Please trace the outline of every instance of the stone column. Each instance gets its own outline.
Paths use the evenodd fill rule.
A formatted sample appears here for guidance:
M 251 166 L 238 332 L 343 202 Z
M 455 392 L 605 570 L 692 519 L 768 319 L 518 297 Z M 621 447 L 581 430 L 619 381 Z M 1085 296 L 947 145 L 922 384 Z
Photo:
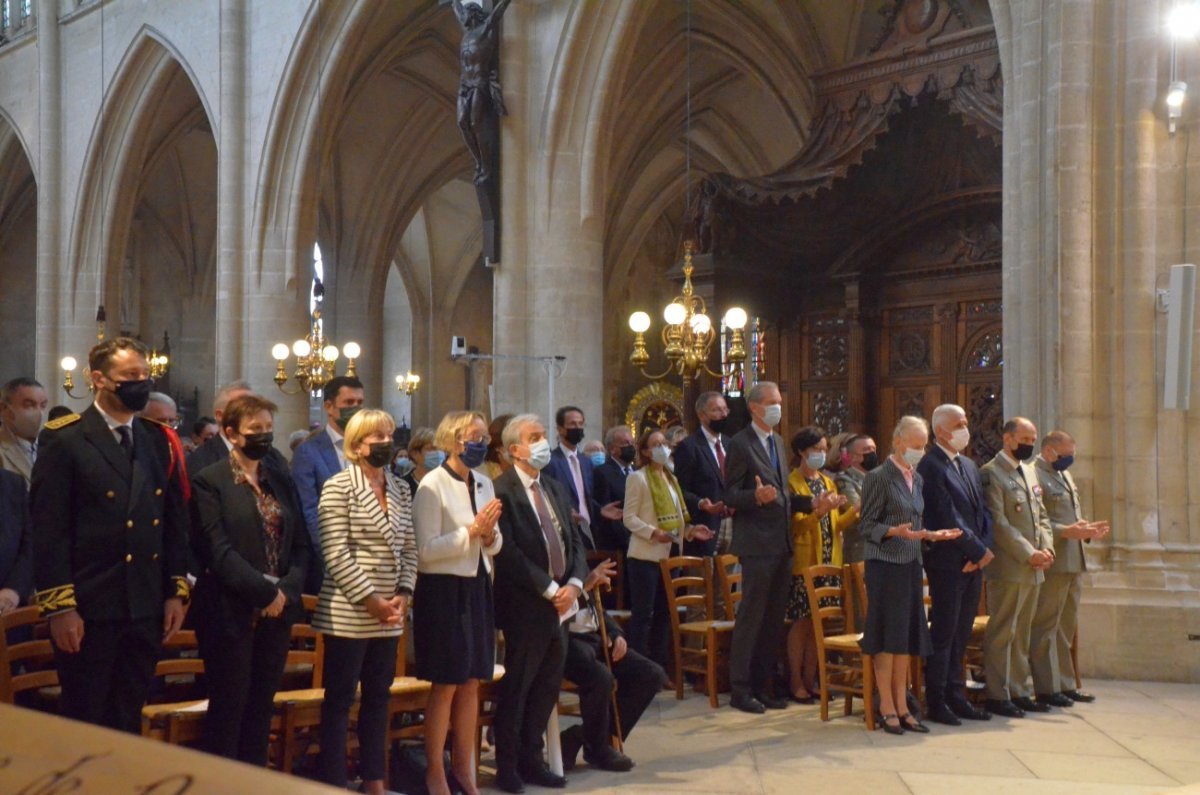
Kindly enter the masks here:
M 37 5 L 39 126 L 38 173 L 37 247 L 35 365 L 38 378 L 45 384 L 53 402 L 61 398 L 59 362 L 63 340 L 60 330 L 66 318 L 64 311 L 69 305 L 62 252 L 62 176 L 61 49 L 56 0 L 39 0 Z

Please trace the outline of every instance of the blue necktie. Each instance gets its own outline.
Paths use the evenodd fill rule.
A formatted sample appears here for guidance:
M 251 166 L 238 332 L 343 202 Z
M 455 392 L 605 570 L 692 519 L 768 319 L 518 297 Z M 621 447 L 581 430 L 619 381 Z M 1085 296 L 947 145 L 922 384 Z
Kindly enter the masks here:
M 768 437 L 770 455 L 772 464 L 776 473 L 779 473 L 779 461 L 774 437 L 773 433 Z

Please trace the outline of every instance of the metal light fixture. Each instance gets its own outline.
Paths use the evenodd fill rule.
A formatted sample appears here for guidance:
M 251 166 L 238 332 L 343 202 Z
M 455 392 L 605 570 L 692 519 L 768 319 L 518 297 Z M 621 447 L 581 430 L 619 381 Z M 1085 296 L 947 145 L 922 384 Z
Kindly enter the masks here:
M 304 338 L 294 341 L 290 347 L 284 343 L 274 344 L 271 354 L 277 363 L 274 380 L 280 390 L 287 394 L 297 394 L 304 392 L 315 394 L 321 391 L 325 384 L 335 376 L 335 363 L 343 352 L 347 360 L 347 366 L 344 375 L 356 378 L 356 360 L 362 352 L 357 342 L 346 342 L 341 351 L 324 336 L 321 323 L 321 313 L 318 308 L 312 314 L 312 324 L 309 332 Z M 290 353 L 296 357 L 293 375 L 301 388 L 293 390 L 286 389 L 285 385 L 289 379 L 285 363 Z
M 403 374 L 399 374 L 395 376 L 395 381 L 397 390 L 411 397 L 419 387 L 420 383 L 420 376 L 410 371 Z
M 629 325 L 635 336 L 630 361 L 647 379 L 658 380 L 673 374 L 680 375 L 686 387 L 704 373 L 717 378 L 730 378 L 739 374 L 746 358 L 744 331 L 748 318 L 746 311 L 739 307 L 731 307 L 724 316 L 723 323 L 730 333 L 730 342 L 723 359 L 731 365 L 730 370 L 713 371 L 706 362 L 717 333 L 703 298 L 695 294 L 691 279 L 693 270 L 691 241 L 686 241 L 684 249 L 684 282 L 681 294 L 664 308 L 663 315 L 666 324 L 662 331 L 663 350 L 669 362 L 665 371 L 655 374 L 646 373 L 645 368 L 650 358 L 644 337 L 651 325 L 651 317 L 645 311 L 636 311 L 629 317 Z

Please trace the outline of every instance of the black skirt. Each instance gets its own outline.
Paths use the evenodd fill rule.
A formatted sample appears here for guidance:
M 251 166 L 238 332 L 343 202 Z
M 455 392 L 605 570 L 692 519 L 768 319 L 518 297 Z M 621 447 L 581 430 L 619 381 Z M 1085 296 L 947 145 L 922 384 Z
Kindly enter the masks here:
M 481 558 L 476 576 L 472 578 L 446 574 L 418 573 L 414 599 L 413 626 L 417 678 L 439 684 L 463 684 L 470 679 L 490 681 L 494 673 L 495 650 L 494 612 L 491 583 Z
M 868 600 L 868 606 L 861 646 L 864 652 L 872 655 L 882 653 L 928 657 L 932 650 L 923 598 L 923 571 L 919 561 L 898 564 L 868 559 L 865 563 L 865 578 Z

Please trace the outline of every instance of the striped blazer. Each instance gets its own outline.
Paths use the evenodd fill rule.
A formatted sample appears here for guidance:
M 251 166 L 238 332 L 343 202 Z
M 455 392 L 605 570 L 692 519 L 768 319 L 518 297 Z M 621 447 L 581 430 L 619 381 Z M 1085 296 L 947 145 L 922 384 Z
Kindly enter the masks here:
M 889 458 L 882 464 L 865 475 L 862 488 L 862 506 L 859 528 L 864 540 L 864 559 L 900 564 L 921 560 L 921 541 L 885 536 L 891 527 L 911 522 L 913 530 L 922 529 L 924 504 L 922 492 L 923 482 L 919 473 L 913 471 L 914 485 L 911 492 L 900 468 Z
M 351 638 L 387 637 L 402 634 L 400 626 L 386 626 L 370 615 L 363 603 L 375 592 L 386 598 L 401 592 L 411 593 L 415 585 L 417 566 L 417 550 L 412 520 L 412 499 L 407 484 L 385 471 L 388 512 L 384 513 L 362 470 L 352 463 L 347 469 L 332 476 L 324 484 L 318 506 L 318 517 L 321 547 L 326 571 L 313 621 L 314 628 L 326 634 Z

